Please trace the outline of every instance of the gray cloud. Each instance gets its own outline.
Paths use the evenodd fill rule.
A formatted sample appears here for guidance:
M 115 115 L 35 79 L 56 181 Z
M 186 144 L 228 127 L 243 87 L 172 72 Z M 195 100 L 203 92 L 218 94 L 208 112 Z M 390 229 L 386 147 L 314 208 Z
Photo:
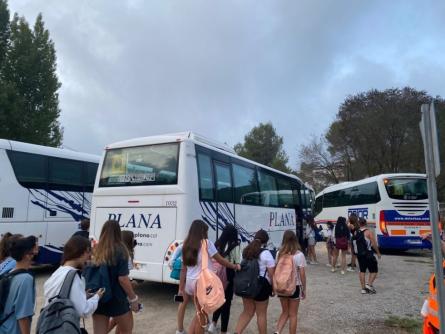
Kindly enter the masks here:
M 9 7 L 32 22 L 41 11 L 57 50 L 59 75 L 63 85 L 60 92 L 62 115 L 61 120 L 65 128 L 65 145 L 83 151 L 98 153 L 107 143 L 128 138 L 176 131 L 193 130 L 232 145 L 241 140 L 245 133 L 260 122 L 272 121 L 284 140 L 294 167 L 299 145 L 306 142 L 310 134 L 321 134 L 333 119 L 339 105 L 347 95 L 369 89 L 409 85 L 437 94 L 444 95 L 442 80 L 445 70 L 443 37 L 445 6 L 434 2 L 377 1 L 371 2 L 347 1 L 173 1 L 100 1 L 14 0 Z

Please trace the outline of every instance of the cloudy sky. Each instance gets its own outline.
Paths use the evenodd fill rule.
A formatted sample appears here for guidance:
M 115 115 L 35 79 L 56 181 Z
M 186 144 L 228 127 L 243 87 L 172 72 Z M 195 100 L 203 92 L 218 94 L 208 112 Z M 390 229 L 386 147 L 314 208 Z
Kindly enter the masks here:
M 285 141 L 285 148 L 291 158 L 290 165 L 295 168 L 299 146 L 307 142 L 311 135 L 321 135 L 335 117 L 338 107 L 347 95 L 374 88 L 382 89 L 407 85 L 428 91 L 432 95 L 445 95 L 445 3 L 441 1 L 382 1 L 298 0 L 281 1 L 233 0 L 153 1 L 132 0 L 126 1 L 90 0 L 9 0 L 10 12 L 17 12 L 33 24 L 38 13 L 42 12 L 45 23 L 56 46 L 59 78 L 62 83 L 60 92 L 61 122 L 65 129 L 64 140 L 65 147 L 98 154 L 106 144 L 134 137 L 190 130 L 232 145 L 240 141 L 249 130 L 260 122 L 271 121 Z

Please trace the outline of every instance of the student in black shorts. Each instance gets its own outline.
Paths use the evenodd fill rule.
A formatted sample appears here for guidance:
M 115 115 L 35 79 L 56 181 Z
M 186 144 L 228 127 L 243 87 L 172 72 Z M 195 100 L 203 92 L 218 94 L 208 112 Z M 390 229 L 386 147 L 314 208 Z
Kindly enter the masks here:
M 357 254 L 357 258 L 359 265 L 360 272 L 359 276 L 361 285 L 361 294 L 372 293 L 377 293 L 373 285 L 378 273 L 378 265 L 376 257 L 374 255 L 374 251 L 380 260 L 381 255 L 373 232 L 366 228 L 367 223 L 364 218 L 359 218 L 358 222 L 359 228 L 355 230 L 352 239 L 353 243 L 354 253 Z M 368 282 L 366 284 L 366 271 L 369 272 Z
M 237 323 L 235 333 L 241 334 L 248 325 L 255 314 L 257 315 L 258 333 L 263 334 L 267 333 L 267 310 L 269 297 L 273 294 L 272 289 L 272 278 L 274 274 L 275 265 L 275 261 L 270 251 L 261 247 L 266 245 L 269 239 L 268 233 L 264 230 L 260 230 L 256 232 L 254 239 L 244 250 L 242 255 L 244 259 L 257 259 L 259 266 L 259 276 L 261 280 L 262 286 L 260 293 L 253 299 L 243 297 L 243 310 Z
M 109 220 L 103 226 L 98 243 L 94 250 L 94 258 L 93 263 L 96 265 L 106 265 L 108 270 L 112 295 L 111 299 L 105 302 L 99 301 L 99 305 L 93 316 L 93 326 L 95 334 L 107 334 L 109 323 L 111 316 L 116 323 L 120 334 L 131 334 L 133 327 L 133 319 L 130 311 L 137 312 L 139 308 L 138 298 L 133 289 L 129 277 L 129 253 L 122 241 L 121 230 L 117 221 Z

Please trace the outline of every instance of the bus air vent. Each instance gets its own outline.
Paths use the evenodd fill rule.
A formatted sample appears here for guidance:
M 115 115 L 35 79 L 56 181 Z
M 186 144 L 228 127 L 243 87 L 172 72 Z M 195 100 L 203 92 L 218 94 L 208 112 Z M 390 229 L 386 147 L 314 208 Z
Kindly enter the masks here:
M 13 218 L 14 214 L 14 208 L 12 208 L 4 207 L 2 211 L 2 218 Z

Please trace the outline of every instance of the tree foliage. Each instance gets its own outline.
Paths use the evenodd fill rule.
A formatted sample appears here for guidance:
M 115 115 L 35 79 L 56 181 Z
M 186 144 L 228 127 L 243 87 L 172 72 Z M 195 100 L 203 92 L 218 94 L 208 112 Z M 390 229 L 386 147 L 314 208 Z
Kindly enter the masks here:
M 59 146 L 62 141 L 62 129 L 58 121 L 60 113 L 57 90 L 61 87 L 56 72 L 56 55 L 54 45 L 44 24 L 41 13 L 37 18 L 32 30 L 25 19 L 14 14 L 12 21 L 9 21 L 9 12 L 5 0 L 0 0 L 0 138 L 4 138 L 52 146 Z
M 283 148 L 283 138 L 277 134 L 271 122 L 267 123 L 261 123 L 250 131 L 244 138 L 244 143 L 239 143 L 235 145 L 234 149 L 239 155 L 267 166 L 286 172 L 291 172 L 287 164 L 289 159 Z
M 445 157 L 445 100 L 440 97 L 431 97 L 424 91 L 418 91 L 408 87 L 400 89 L 395 88 L 382 91 L 372 90 L 347 97 L 345 101 L 341 104 L 335 120 L 331 125 L 324 137 L 318 142 L 312 142 L 307 145 L 302 146 L 300 150 L 301 168 L 312 168 L 316 171 L 325 170 L 323 178 L 317 178 L 326 185 L 343 181 L 356 180 L 383 173 L 416 172 L 424 173 L 425 169 L 425 162 L 419 124 L 421 117 L 420 108 L 422 104 L 434 101 L 438 115 L 439 131 L 442 145 L 441 149 L 443 161 Z M 444 184 L 445 178 L 441 176 L 438 186 L 443 198 L 445 193 Z

